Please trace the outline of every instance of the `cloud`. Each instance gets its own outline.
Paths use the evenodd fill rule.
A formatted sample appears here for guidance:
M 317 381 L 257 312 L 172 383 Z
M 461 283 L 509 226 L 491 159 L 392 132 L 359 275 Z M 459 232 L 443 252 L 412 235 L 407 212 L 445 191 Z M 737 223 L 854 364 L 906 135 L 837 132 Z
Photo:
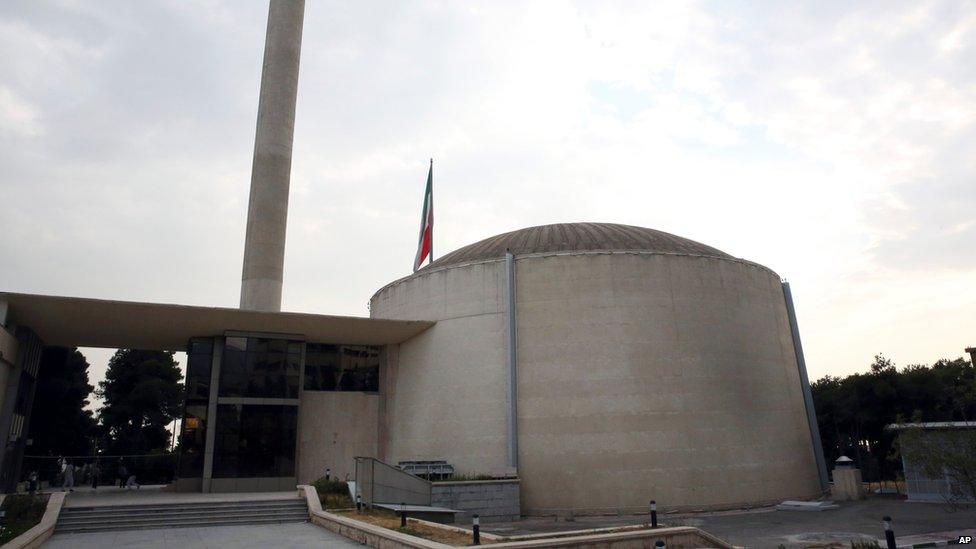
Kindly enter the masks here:
M 306 4 L 285 273 L 285 309 L 362 315 L 371 292 L 410 271 L 428 157 L 435 157 L 436 249 L 442 253 L 502 231 L 549 222 L 593 220 L 624 222 L 670 231 L 768 265 L 792 281 L 813 373 L 861 368 L 881 349 L 903 363 L 930 361 L 966 336 L 958 310 L 946 311 L 947 332 L 920 343 L 900 327 L 936 311 L 924 303 L 976 304 L 976 291 L 958 282 L 976 274 L 973 212 L 976 128 L 976 19 L 962 3 L 765 4 L 749 3 L 398 3 L 322 1 Z M 0 193 L 8 204 L 0 217 L 1 288 L 46 293 L 236 306 L 267 3 L 209 2 L 6 2 L 0 9 L 0 102 Z M 849 329 L 837 330 L 838 319 L 851 319 Z

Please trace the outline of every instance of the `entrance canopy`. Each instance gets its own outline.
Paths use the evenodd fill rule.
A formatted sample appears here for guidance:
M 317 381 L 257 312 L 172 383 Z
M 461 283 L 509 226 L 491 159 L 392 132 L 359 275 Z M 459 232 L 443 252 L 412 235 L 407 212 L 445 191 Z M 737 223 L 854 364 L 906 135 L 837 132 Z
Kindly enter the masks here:
M 257 332 L 302 335 L 308 342 L 379 345 L 400 343 L 422 332 L 435 323 L 428 321 L 408 321 L 284 312 L 263 312 L 238 309 L 91 299 L 83 298 L 0 292 L 0 313 L 6 307 L 6 325 L 14 324 L 31 328 L 46 345 L 142 349 L 147 350 L 184 351 L 190 337 L 218 336 L 228 331 Z

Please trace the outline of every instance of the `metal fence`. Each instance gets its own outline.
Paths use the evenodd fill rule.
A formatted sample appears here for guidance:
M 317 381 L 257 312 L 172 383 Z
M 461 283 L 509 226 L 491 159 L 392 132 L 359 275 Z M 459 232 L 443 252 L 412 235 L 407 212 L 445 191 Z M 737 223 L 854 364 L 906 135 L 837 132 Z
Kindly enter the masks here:
M 72 466 L 74 486 L 117 486 L 124 485 L 130 476 L 135 475 L 134 481 L 139 484 L 170 484 L 176 477 L 177 456 L 174 452 L 142 455 L 57 456 L 24 456 L 20 480 L 22 485 L 34 471 L 38 474 L 39 487 L 55 488 L 64 486 L 66 477 L 66 469 Z
M 371 457 L 356 457 L 356 490 L 365 505 L 377 503 L 397 504 L 402 503 L 429 506 L 431 502 L 431 483 L 428 481 Z

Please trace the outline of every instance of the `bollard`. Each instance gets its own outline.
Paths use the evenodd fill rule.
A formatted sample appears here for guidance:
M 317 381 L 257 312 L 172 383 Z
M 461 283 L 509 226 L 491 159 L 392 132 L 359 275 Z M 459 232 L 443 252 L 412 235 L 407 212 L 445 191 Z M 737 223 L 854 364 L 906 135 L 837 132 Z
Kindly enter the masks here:
M 657 516 L 657 506 L 655 500 L 651 500 L 650 503 L 651 527 L 656 528 L 658 527 Z
M 400 525 L 401 528 L 405 528 L 407 525 L 407 520 L 405 508 L 405 503 L 401 502 L 400 515 L 401 518 Z
M 891 516 L 883 516 L 883 522 L 885 534 L 885 537 L 888 549 L 896 549 L 896 543 L 895 536 L 892 529 L 891 520 Z
M 361 512 L 362 510 L 361 494 L 356 494 L 356 506 L 357 512 Z
M 655 548 L 664 549 L 665 549 L 665 542 L 661 540 L 659 540 L 655 542 Z
M 480 520 L 478 514 L 473 514 L 472 521 L 473 545 L 480 545 Z

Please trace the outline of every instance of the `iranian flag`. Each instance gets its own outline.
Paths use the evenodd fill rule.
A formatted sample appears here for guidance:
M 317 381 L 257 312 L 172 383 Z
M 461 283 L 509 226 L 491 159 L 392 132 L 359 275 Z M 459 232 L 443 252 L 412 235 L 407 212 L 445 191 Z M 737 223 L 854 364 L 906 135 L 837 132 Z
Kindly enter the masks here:
M 414 273 L 418 270 L 426 259 L 433 261 L 433 245 L 432 241 L 433 223 L 433 205 L 432 182 L 433 160 L 431 159 L 424 197 L 417 252 L 413 268 Z

